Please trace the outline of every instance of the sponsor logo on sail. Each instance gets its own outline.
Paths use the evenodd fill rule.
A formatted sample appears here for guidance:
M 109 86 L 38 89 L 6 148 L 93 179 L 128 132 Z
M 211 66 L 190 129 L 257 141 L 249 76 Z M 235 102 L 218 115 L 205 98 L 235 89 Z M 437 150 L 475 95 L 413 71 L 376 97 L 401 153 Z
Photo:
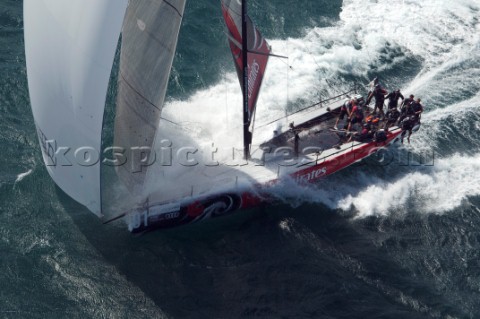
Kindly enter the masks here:
M 258 61 L 254 60 L 251 66 L 251 69 L 248 81 L 248 88 L 249 93 L 248 95 L 250 99 L 254 91 L 260 68 L 260 65 L 256 62 Z

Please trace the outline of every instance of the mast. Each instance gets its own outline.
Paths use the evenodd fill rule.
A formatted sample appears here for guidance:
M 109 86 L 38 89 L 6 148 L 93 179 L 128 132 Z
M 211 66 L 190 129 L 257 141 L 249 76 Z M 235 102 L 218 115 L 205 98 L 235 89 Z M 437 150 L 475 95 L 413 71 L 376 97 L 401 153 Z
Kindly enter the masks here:
M 243 77 L 243 84 L 242 82 L 243 90 L 243 126 L 244 148 L 244 157 L 247 161 L 249 159 L 250 155 L 251 134 L 249 130 L 249 106 L 248 71 L 248 38 L 247 34 L 248 32 L 247 25 L 248 27 L 247 4 L 247 0 L 242 0 L 242 47 Z
M 252 139 L 251 127 L 261 86 L 266 69 L 271 50 L 267 42 L 248 15 L 247 0 L 222 0 L 222 9 L 225 22 L 229 32 L 229 43 L 243 95 L 243 103 L 242 107 L 243 119 L 244 158 L 248 160 L 250 156 Z

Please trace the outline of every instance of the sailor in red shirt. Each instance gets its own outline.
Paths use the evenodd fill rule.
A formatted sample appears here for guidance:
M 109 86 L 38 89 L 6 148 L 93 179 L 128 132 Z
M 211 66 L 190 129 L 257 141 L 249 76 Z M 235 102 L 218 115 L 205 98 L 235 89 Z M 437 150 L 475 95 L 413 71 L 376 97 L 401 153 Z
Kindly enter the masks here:
M 355 123 L 361 123 L 364 117 L 362 108 L 357 105 L 357 101 L 355 100 L 353 100 L 353 107 L 349 118 L 350 122 L 348 127 L 347 130 L 350 131 L 352 127 Z

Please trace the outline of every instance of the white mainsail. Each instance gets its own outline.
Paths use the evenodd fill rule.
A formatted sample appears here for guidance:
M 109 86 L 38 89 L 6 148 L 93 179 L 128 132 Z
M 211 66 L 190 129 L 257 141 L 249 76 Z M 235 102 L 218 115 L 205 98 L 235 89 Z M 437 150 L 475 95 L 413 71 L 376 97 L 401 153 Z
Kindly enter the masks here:
M 63 191 L 97 215 L 101 215 L 100 176 L 100 161 L 101 135 L 106 94 L 115 53 L 128 0 L 24 0 L 24 8 L 25 42 L 29 89 L 32 109 L 47 169 L 52 178 Z

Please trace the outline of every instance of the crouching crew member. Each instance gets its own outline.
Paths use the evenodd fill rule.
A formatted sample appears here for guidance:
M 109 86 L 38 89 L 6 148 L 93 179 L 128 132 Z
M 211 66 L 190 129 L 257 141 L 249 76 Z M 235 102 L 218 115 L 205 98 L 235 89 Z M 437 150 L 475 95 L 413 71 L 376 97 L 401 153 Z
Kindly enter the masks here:
M 400 113 L 396 107 L 389 110 L 386 115 L 386 122 L 384 128 L 386 133 L 387 131 L 388 133 L 388 129 L 393 125 L 396 123 L 400 116 Z
M 345 115 L 347 115 L 347 119 L 349 119 L 351 115 L 352 106 L 353 102 L 352 101 L 354 100 L 346 100 L 342 106 L 340 108 L 340 112 L 339 117 L 338 117 L 334 126 L 334 130 L 338 130 L 338 125 L 339 121 L 344 119 L 345 117 Z M 347 123 L 344 128 L 345 130 L 347 127 Z
M 349 118 L 350 122 L 348 126 L 347 131 L 351 131 L 353 125 L 357 123 L 362 123 L 362 121 L 364 117 L 362 108 L 358 106 L 356 100 L 353 100 L 353 106 L 352 111 Z

